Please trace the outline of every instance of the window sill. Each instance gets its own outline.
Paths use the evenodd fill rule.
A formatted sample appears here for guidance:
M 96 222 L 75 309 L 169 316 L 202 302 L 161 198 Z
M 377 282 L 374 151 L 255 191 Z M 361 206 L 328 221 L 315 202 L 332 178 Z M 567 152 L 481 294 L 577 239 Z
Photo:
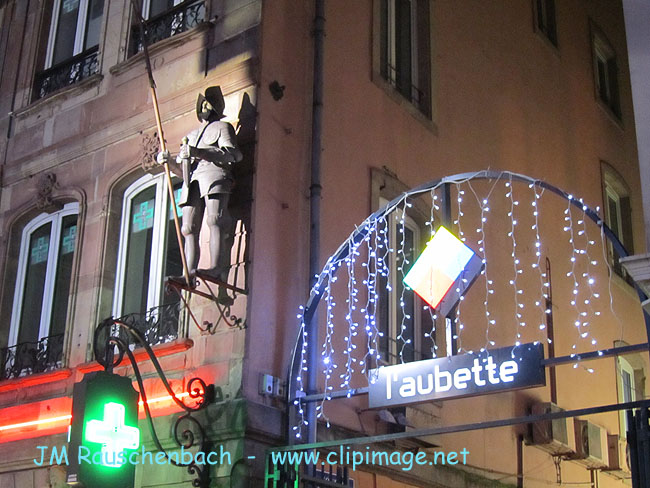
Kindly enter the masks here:
M 72 370 L 69 368 L 64 368 L 51 371 L 29 375 L 23 377 L 10 379 L 0 382 L 0 393 L 48 383 L 52 383 L 66 379 L 72 375 Z
M 596 96 L 596 101 L 598 105 L 607 115 L 610 120 L 621 130 L 625 130 L 624 123 L 623 125 L 622 117 L 617 115 L 600 97 Z
M 156 358 L 160 358 L 178 353 L 183 352 L 193 347 L 194 343 L 192 339 L 177 339 L 177 340 L 167 343 L 157 345 L 152 347 L 154 353 Z M 90 372 L 103 370 L 103 368 L 96 360 L 81 364 L 77 368 L 78 371 L 85 374 Z M 145 349 L 143 348 L 136 348 L 133 352 L 136 362 L 140 363 L 146 361 L 149 357 Z M 129 358 L 125 355 L 120 364 L 115 367 L 126 366 L 129 364 Z
M 373 83 L 381 89 L 394 101 L 403 108 L 435 135 L 438 136 L 438 129 L 436 124 L 428 117 L 424 114 L 382 77 L 380 73 L 376 72 L 373 72 L 372 79 Z
M 536 36 L 560 59 L 560 52 L 559 43 L 555 43 L 542 31 L 536 28 L 535 31 Z
M 83 374 L 104 369 L 97 361 L 92 361 L 81 364 L 75 368 L 64 368 L 42 373 L 35 374 L 13 379 L 4 380 L 0 382 L 0 393 L 17 390 L 38 385 L 53 383 L 64 380 L 73 375 L 73 369 Z M 190 339 L 179 339 L 171 342 L 154 346 L 152 349 L 156 357 L 159 358 L 183 352 L 193 347 L 194 342 Z M 143 348 L 139 348 L 134 351 L 135 358 L 138 363 L 146 361 L 149 357 Z M 128 358 L 125 357 L 120 365 L 125 366 L 128 362 Z
M 34 101 L 27 106 L 19 110 L 15 111 L 13 115 L 17 118 L 27 118 L 31 115 L 40 111 L 45 107 L 51 104 L 69 99 L 86 92 L 91 89 L 99 85 L 103 79 L 102 73 L 97 73 L 75 84 L 67 86 L 49 94 L 44 97 Z

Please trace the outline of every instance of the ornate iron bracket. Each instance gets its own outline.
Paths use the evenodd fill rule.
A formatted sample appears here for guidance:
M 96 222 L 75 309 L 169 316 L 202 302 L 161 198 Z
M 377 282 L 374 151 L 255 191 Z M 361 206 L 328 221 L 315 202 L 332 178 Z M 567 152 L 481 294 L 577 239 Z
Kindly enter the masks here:
M 116 328 L 121 328 L 127 331 L 138 345 L 144 348 L 165 388 L 173 400 L 184 412 L 176 421 L 173 428 L 174 439 L 178 446 L 187 449 L 198 446 L 198 451 L 207 455 L 209 445 L 205 430 L 199 421 L 193 415 L 208 406 L 215 398 L 215 385 L 207 385 L 201 378 L 195 377 L 190 379 L 187 385 L 187 391 L 191 399 L 195 400 L 195 406 L 187 405 L 176 397 L 176 393 L 172 389 L 151 347 L 146 341 L 140 331 L 126 323 L 112 317 L 103 321 L 95 330 L 93 344 L 93 352 L 97 361 L 102 365 L 107 372 L 112 372 L 113 368 L 121 364 L 127 354 L 137 380 L 152 438 L 158 450 L 164 453 L 169 462 L 176 466 L 186 468 L 189 473 L 196 476 L 192 483 L 193 487 L 208 488 L 210 483 L 209 465 L 198 465 L 194 460 L 190 463 L 176 462 L 163 447 L 157 435 L 148 403 L 142 377 L 133 353 L 126 342 L 121 338 L 115 335 Z M 190 426 L 182 429 L 184 422 L 189 422 Z M 103 342 L 104 350 L 99 349 Z

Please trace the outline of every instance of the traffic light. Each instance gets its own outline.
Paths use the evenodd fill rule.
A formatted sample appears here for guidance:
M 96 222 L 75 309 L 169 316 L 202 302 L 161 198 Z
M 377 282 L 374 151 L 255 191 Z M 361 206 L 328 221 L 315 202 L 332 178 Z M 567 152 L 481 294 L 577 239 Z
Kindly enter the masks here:
M 133 387 L 129 378 L 102 371 L 86 374 L 81 382 L 75 384 L 73 392 L 72 420 L 69 433 L 67 481 L 68 485 L 89 488 L 132 488 L 134 481 L 134 473 L 137 456 L 131 456 L 140 444 L 140 432 L 138 426 L 138 393 Z

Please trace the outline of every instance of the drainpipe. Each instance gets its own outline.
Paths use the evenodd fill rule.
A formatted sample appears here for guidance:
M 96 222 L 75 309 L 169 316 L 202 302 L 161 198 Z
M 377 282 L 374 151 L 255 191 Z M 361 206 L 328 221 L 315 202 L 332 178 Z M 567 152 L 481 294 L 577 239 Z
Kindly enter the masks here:
M 324 0 L 315 0 L 314 30 L 313 93 L 312 120 L 310 201 L 310 226 L 309 243 L 310 249 L 309 262 L 310 290 L 321 270 L 319 262 L 320 252 L 320 219 L 321 181 L 320 177 L 323 93 L 323 64 L 325 9 Z M 312 394 L 317 393 L 317 375 L 318 357 L 317 353 L 318 319 L 316 315 L 306 324 L 307 336 L 307 371 L 306 394 Z M 311 402 L 306 405 L 306 419 L 308 424 L 307 443 L 316 442 L 317 425 L 316 414 L 316 402 Z

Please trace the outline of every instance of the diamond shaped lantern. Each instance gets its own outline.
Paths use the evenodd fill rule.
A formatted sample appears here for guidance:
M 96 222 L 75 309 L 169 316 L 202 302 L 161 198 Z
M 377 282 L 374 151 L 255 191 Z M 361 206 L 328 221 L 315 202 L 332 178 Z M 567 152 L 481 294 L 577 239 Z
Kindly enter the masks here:
M 429 242 L 424 250 L 402 281 L 441 315 L 446 316 L 453 309 L 460 298 L 473 282 L 482 269 L 482 259 L 471 249 L 445 228 L 441 226 Z

